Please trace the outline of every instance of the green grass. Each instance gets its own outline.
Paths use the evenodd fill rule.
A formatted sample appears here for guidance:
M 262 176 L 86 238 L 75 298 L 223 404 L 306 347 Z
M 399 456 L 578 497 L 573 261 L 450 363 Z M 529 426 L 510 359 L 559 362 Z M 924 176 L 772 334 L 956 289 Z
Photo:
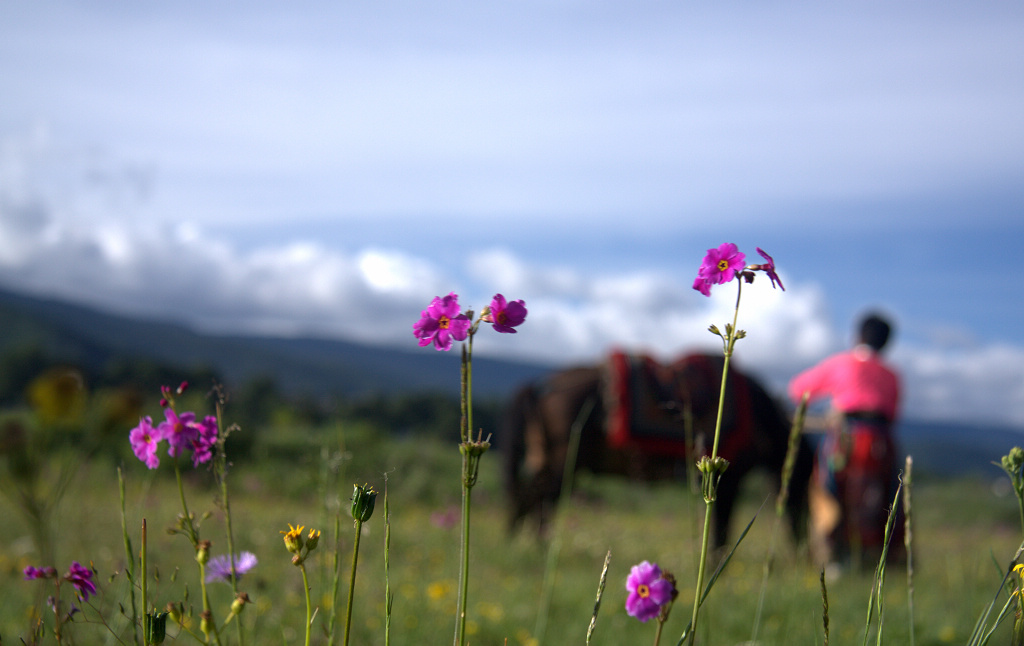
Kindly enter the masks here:
M 459 551 L 459 527 L 438 527 L 431 515 L 459 505 L 459 458 L 456 446 L 418 438 L 388 439 L 370 429 L 283 429 L 256 442 L 251 457 L 233 467 L 229 480 L 237 549 L 256 552 L 261 564 L 241 582 L 255 603 L 241 615 L 251 644 L 300 643 L 305 609 L 299 570 L 291 565 L 279 532 L 290 523 L 319 528 L 325 533 L 309 567 L 315 605 L 314 643 L 327 643 L 321 632 L 329 614 L 334 512 L 345 512 L 353 482 L 368 482 L 382 490 L 387 471 L 392 526 L 391 589 L 395 592 L 392 644 L 445 644 L 453 638 Z M 675 644 L 689 618 L 699 546 L 698 528 L 704 508 L 679 484 L 645 485 L 584 476 L 567 515 L 545 644 L 583 643 L 605 554 L 612 551 L 608 583 L 592 644 L 653 643 L 654 623 L 643 625 L 626 615 L 624 581 L 631 565 L 652 560 L 676 574 L 681 594 L 665 629 L 662 644 Z M 918 645 L 963 643 L 998 586 L 1001 571 L 1022 540 L 1014 497 L 995 495 L 989 483 L 971 480 L 949 482 L 915 476 L 915 535 L 916 633 Z M 474 499 L 467 641 L 471 644 L 530 644 L 544 579 L 545 546 L 527 531 L 510 539 L 505 532 L 505 507 L 499 484 L 500 455 L 485 455 Z M 56 546 L 59 569 L 71 561 L 93 562 L 100 575 L 97 605 L 117 628 L 120 603 L 127 603 L 116 472 L 108 459 L 82 465 L 60 509 Z M 165 464 L 155 473 L 134 461 L 125 463 L 129 524 L 137 550 L 142 519 L 148 519 L 150 568 L 160 576 L 149 584 L 150 598 L 159 606 L 188 597 L 198 607 L 197 572 L 187 540 L 164 532 L 180 510 L 171 467 Z M 697 640 L 704 644 L 735 644 L 750 640 L 766 552 L 774 521 L 771 505 L 767 505 L 703 608 Z M 821 644 L 823 638 L 818 570 L 782 536 L 766 596 L 759 641 L 766 644 Z M 13 644 L 27 634 L 30 610 L 50 589 L 42 581 L 22 581 L 21 568 L 35 562 L 27 525 L 6 502 L 0 527 L 0 639 Z M 363 528 L 351 644 L 384 644 L 383 497 L 373 517 Z M 863 640 L 870 575 L 850 574 L 829 586 L 831 643 L 858 644 Z M 202 525 L 202 536 L 213 541 L 213 555 L 226 551 L 222 521 L 208 473 L 201 471 L 186 479 L 190 507 L 198 514 L 213 513 Z M 885 644 L 908 642 L 907 595 L 903 571 L 891 566 L 886 573 Z M 767 492 L 761 482 L 750 482 L 734 519 L 734 533 L 753 517 Z M 343 585 L 338 604 L 344 606 L 352 537 L 352 520 L 343 519 L 340 541 Z M 76 643 L 106 643 L 108 632 L 98 625 L 76 625 Z M 222 622 L 232 598 L 227 584 L 211 587 L 216 617 Z M 1009 627 L 1003 627 L 992 643 L 1006 643 Z M 234 630 L 225 631 L 226 643 L 234 643 Z

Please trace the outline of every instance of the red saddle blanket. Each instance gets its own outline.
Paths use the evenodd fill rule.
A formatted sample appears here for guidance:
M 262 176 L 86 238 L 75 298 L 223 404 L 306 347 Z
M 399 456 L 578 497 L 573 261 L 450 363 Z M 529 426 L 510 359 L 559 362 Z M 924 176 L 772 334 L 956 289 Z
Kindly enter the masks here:
M 607 435 L 610 446 L 621 449 L 630 446 L 643 450 L 681 457 L 686 455 L 685 427 L 679 410 L 668 406 L 671 400 L 671 384 L 664 368 L 648 355 L 632 355 L 617 351 L 610 355 L 606 370 L 605 400 L 607 411 Z

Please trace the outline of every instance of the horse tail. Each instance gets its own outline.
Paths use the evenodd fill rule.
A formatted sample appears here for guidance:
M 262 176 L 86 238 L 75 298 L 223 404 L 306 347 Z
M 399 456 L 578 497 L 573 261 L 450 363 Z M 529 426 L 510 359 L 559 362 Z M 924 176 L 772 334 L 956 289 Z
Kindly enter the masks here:
M 510 531 L 514 529 L 525 514 L 525 506 L 523 486 L 520 476 L 526 454 L 526 435 L 527 421 L 534 415 L 538 405 L 538 389 L 533 383 L 520 389 L 513 397 L 506 409 L 501 422 L 501 434 L 505 443 L 504 454 L 504 482 L 511 509 L 509 524 Z

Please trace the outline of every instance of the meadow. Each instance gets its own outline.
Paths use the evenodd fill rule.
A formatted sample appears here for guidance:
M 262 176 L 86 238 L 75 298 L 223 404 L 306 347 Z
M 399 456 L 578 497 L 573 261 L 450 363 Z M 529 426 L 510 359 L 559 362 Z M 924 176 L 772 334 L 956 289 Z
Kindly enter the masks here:
M 240 616 L 248 644 L 302 644 L 305 611 L 302 580 L 281 540 L 288 523 L 321 529 L 324 537 L 308 564 L 314 606 L 312 644 L 325 644 L 337 545 L 343 584 L 337 603 L 345 604 L 354 528 L 348 510 L 353 483 L 370 483 L 381 492 L 373 517 L 363 525 L 353 614 L 351 644 L 384 644 L 385 584 L 393 594 L 390 644 L 448 643 L 453 635 L 459 562 L 460 457 L 456 442 L 418 435 L 394 436 L 380 427 L 332 423 L 313 427 L 277 425 L 249 438 L 240 430 L 226 443 L 245 447 L 244 455 L 232 460 L 227 477 L 237 550 L 253 551 L 260 563 L 239 582 L 252 600 Z M 688 621 L 700 547 L 703 500 L 681 484 L 650 485 L 580 474 L 571 504 L 561 510 L 560 532 L 543 542 L 528 530 L 510 537 L 506 531 L 506 508 L 500 481 L 500 454 L 493 450 L 483 457 L 474 498 L 466 640 L 469 644 L 537 644 L 538 618 L 543 618 L 543 644 L 584 643 L 606 554 L 612 553 L 606 587 L 591 644 L 651 644 L 656 622 L 642 624 L 625 613 L 625 580 L 631 566 L 648 559 L 675 573 L 681 593 L 665 626 L 662 643 L 675 643 Z M 128 599 L 117 468 L 120 464 L 125 478 L 125 520 L 137 548 L 142 520 L 148 523 L 149 596 L 155 608 L 181 600 L 195 607 L 199 593 L 193 548 L 183 536 L 164 533 L 181 510 L 173 470 L 149 470 L 129 452 L 126 427 L 119 452 L 97 454 L 87 461 L 55 449 L 48 463 L 75 460 L 72 481 L 54 516 L 53 533 L 57 563 L 77 561 L 94 566 L 99 592 L 75 618 L 67 643 L 90 644 L 132 643 L 124 613 Z M 914 632 L 917 645 L 966 643 L 982 611 L 989 605 L 1022 538 L 1017 501 L 1009 490 L 978 479 L 947 480 L 921 472 L 914 480 Z M 765 481 L 751 480 L 733 521 L 733 538 L 753 518 L 753 524 L 703 607 L 696 642 L 703 644 L 738 644 L 752 640 L 768 547 L 777 531 L 775 563 L 767 578 L 757 642 L 765 644 L 821 644 L 825 639 L 820 571 L 774 522 L 774 497 Z M 7 498 L 0 531 L 0 641 L 13 644 L 29 638 L 33 617 L 45 610 L 46 582 L 22 580 L 25 565 L 39 565 L 28 523 Z M 876 643 L 877 615 L 864 633 L 873 575 L 851 572 L 828 584 L 829 635 L 831 644 Z M 215 554 L 224 553 L 223 512 L 211 473 L 188 468 L 184 487 L 195 515 L 210 514 L 201 527 Z M 886 570 L 880 643 L 910 644 L 910 621 L 905 570 L 893 565 Z M 211 605 L 220 621 L 227 615 L 233 596 L 227 583 L 210 584 Z M 545 571 L 553 545 L 558 551 L 552 587 L 545 587 Z M 385 578 L 385 490 L 390 530 L 389 567 Z M 991 643 L 1007 643 L 1013 616 L 994 633 Z M 193 642 L 169 621 L 167 641 Z M 1009 593 L 1002 591 L 996 606 L 1001 607 Z M 993 480 L 1006 477 L 993 466 Z

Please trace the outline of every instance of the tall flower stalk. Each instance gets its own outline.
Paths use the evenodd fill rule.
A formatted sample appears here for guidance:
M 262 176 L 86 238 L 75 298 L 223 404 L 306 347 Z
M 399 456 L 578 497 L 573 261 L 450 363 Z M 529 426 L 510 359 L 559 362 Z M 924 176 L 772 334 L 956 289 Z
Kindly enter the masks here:
M 698 461 L 697 467 L 702 479 L 702 493 L 706 504 L 697 582 L 688 639 L 689 645 L 694 643 L 702 597 L 709 549 L 712 513 L 717 496 L 717 489 L 722 476 L 730 463 L 718 455 L 724 411 L 728 372 L 736 341 L 746 336 L 745 331 L 738 329 L 737 324 L 743 284 L 753 282 L 756 271 L 764 271 L 773 285 L 785 289 L 776 272 L 773 258 L 758 247 L 757 252 L 765 259 L 765 263 L 746 265 L 746 256 L 733 243 L 725 243 L 716 248 L 707 251 L 692 287 L 706 296 L 710 296 L 712 286 L 729 282 L 737 278 L 737 293 L 732 322 L 726 324 L 724 333 L 714 324 L 708 330 L 722 339 L 724 357 L 718 407 L 711 453 Z
M 463 341 L 460 371 L 460 441 L 459 448 L 462 459 L 461 483 L 462 487 L 460 570 L 454 645 L 461 646 L 465 643 L 465 633 L 468 583 L 471 492 L 477 481 L 480 461 L 483 455 L 490 448 L 489 435 L 485 440 L 482 430 L 478 431 L 475 439 L 472 412 L 472 361 L 473 339 L 482 322 L 490 323 L 495 330 L 501 333 L 517 333 L 516 327 L 525 321 L 527 310 L 522 300 L 507 301 L 502 294 L 496 294 L 475 322 L 472 309 L 463 313 L 459 307 L 457 294 L 452 292 L 444 297 L 435 297 L 428 308 L 422 311 L 420 319 L 412 327 L 421 347 L 432 345 L 439 351 L 449 351 L 454 341 Z
M 343 643 L 347 646 L 349 641 L 359 549 L 363 523 L 371 517 L 374 509 L 377 492 L 369 485 L 354 485 L 354 490 L 352 498 L 351 513 L 354 520 L 354 537 L 353 550 L 349 589 L 346 611 L 346 617 Z

